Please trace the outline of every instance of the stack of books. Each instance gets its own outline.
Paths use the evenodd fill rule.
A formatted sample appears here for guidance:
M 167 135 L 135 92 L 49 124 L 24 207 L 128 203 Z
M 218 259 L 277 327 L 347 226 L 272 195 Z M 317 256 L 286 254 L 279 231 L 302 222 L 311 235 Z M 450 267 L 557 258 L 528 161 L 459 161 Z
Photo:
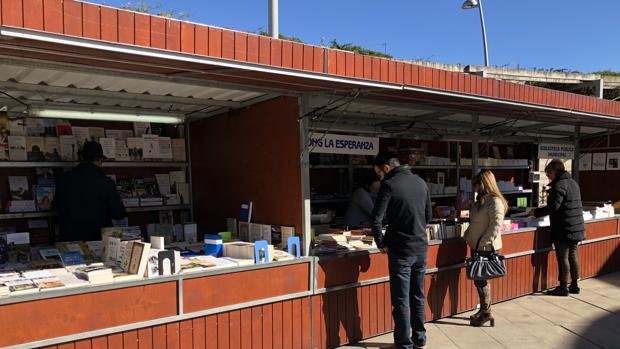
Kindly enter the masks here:
M 77 277 L 87 281 L 91 284 L 95 284 L 112 283 L 114 280 L 112 269 L 108 267 L 101 265 L 93 265 L 89 266 L 79 267 L 74 272 Z
M 339 251 L 347 251 L 351 249 L 350 245 L 348 243 L 347 236 L 340 234 L 322 234 L 318 236 L 318 242 L 322 249 L 324 250 L 336 252 Z

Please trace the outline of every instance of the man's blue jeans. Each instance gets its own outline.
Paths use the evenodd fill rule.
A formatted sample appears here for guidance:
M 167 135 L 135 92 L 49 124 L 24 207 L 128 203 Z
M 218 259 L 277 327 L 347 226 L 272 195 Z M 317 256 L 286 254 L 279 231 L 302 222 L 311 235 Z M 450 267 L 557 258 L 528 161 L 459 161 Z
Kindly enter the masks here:
M 424 326 L 425 316 L 425 272 L 427 257 L 426 253 L 422 255 L 399 255 L 395 253 L 389 252 L 389 264 L 391 299 L 393 308 L 392 313 L 395 324 L 394 339 L 396 345 L 400 348 L 404 348 L 408 349 L 417 346 L 423 346 L 426 342 L 426 331 Z

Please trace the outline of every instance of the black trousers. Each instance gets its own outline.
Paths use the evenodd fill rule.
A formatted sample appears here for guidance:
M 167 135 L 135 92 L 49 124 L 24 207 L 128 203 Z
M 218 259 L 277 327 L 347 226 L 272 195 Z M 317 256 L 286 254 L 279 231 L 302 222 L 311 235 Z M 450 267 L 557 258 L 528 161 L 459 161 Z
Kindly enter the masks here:
M 558 264 L 559 274 L 559 281 L 561 286 L 568 286 L 569 273 L 571 278 L 572 283 L 576 284 L 579 278 L 579 268 L 578 245 L 578 241 L 564 240 L 558 242 L 554 242 Z

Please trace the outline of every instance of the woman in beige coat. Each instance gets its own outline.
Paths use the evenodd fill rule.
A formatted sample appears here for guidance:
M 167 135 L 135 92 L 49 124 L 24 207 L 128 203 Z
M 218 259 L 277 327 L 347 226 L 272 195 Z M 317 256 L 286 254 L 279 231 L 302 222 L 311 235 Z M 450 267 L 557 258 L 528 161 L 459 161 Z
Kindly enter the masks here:
M 469 227 L 465 232 L 464 237 L 469 247 L 473 250 L 478 249 L 480 255 L 489 254 L 493 252 L 498 253 L 502 247 L 501 230 L 505 215 L 508 209 L 508 203 L 498 188 L 494 174 L 490 171 L 484 170 L 474 177 L 472 181 L 473 188 L 477 194 L 477 200 L 472 206 L 470 214 L 471 221 Z M 489 283 L 486 280 L 474 281 L 480 300 L 480 310 L 474 315 L 470 316 L 470 325 L 479 327 L 490 321 L 491 326 L 494 326 L 494 319 L 491 314 L 491 292 Z

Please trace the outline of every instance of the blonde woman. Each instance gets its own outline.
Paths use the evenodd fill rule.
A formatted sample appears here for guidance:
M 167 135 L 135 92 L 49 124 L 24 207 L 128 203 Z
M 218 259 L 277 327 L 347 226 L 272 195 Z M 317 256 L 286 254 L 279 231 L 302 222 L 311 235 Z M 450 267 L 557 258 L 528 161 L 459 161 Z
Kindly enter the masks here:
M 494 252 L 498 253 L 502 247 L 501 230 L 505 215 L 508 209 L 508 203 L 500 191 L 497 185 L 495 176 L 491 171 L 483 170 L 473 178 L 472 183 L 474 189 L 477 194 L 477 198 L 470 211 L 471 222 L 469 227 L 465 233 L 464 238 L 472 251 L 477 248 L 481 255 L 489 254 Z M 488 322 L 493 326 L 495 321 L 491 314 L 491 292 L 489 283 L 485 280 L 474 280 L 480 300 L 480 310 L 474 315 L 470 316 L 470 325 L 479 327 Z

